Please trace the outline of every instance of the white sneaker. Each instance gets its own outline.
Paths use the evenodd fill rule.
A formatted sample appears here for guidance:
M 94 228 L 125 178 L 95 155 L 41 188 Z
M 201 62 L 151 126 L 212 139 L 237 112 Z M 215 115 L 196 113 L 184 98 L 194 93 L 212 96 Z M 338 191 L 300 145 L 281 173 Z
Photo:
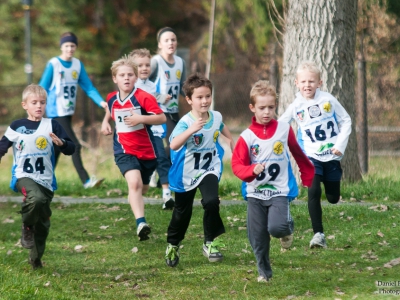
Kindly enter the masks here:
M 316 233 L 310 242 L 310 248 L 326 248 L 327 246 L 325 236 L 323 233 L 317 232 L 319 233 Z
M 293 240 L 293 234 L 280 238 L 281 247 L 284 249 L 289 249 L 291 247 Z
M 156 172 L 155 170 L 151 176 L 149 186 L 154 188 L 157 187 L 157 183 Z
M 260 276 L 257 278 L 257 282 L 262 283 L 266 283 L 270 280 L 269 279 L 262 276 Z
M 93 176 L 83 185 L 85 189 L 97 187 L 106 179 L 104 178 L 98 179 L 94 176 Z
M 149 240 L 147 239 L 149 239 L 148 235 L 151 233 L 151 229 L 149 225 L 147 224 L 148 223 L 142 222 L 138 225 L 137 230 L 137 236 L 139 237 L 139 241 Z

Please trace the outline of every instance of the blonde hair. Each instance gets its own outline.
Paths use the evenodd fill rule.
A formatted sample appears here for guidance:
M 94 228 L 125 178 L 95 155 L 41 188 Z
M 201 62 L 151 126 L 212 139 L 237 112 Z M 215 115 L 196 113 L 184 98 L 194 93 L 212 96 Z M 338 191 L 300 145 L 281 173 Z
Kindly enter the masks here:
M 25 102 L 26 102 L 29 96 L 34 95 L 41 97 L 42 97 L 47 100 L 47 94 L 46 90 L 42 87 L 38 85 L 34 84 L 30 84 L 23 90 L 22 97 L 22 101 Z
M 258 96 L 263 96 L 268 95 L 272 96 L 276 99 L 277 97 L 276 88 L 272 85 L 266 80 L 258 80 L 253 86 L 250 92 L 250 101 L 253 106 L 256 104 L 256 99 L 254 99 Z
M 143 49 L 136 49 L 130 52 L 129 57 L 132 57 L 130 58 L 135 59 L 137 57 L 141 57 L 139 58 L 146 57 L 147 57 L 151 59 L 151 55 L 149 50 L 145 48 L 141 48 Z
M 296 72 L 296 78 L 298 74 L 304 71 L 309 71 L 309 72 L 317 74 L 320 78 L 321 74 L 321 72 L 319 68 L 316 64 L 315 62 L 306 60 L 307 61 L 302 61 L 298 66 Z
M 136 77 L 138 74 L 137 66 L 129 56 L 125 55 L 124 56 L 117 60 L 112 63 L 111 70 L 112 76 L 115 77 L 117 73 L 119 67 L 123 66 L 127 66 L 132 67 L 132 68 Z

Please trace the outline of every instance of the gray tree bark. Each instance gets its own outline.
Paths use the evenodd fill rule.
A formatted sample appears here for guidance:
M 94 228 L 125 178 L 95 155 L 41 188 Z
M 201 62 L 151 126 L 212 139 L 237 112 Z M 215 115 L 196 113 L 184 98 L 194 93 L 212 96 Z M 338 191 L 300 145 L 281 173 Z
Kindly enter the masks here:
M 352 131 L 342 163 L 343 173 L 343 179 L 353 182 L 362 179 L 358 157 L 355 124 L 355 70 L 354 66 L 355 56 L 357 9 L 357 0 L 289 0 L 286 18 L 286 26 L 283 41 L 284 45 L 283 62 L 283 75 L 279 100 L 279 112 L 283 113 L 287 107 L 293 100 L 297 89 L 294 83 L 297 65 L 304 60 L 311 60 L 316 62 L 322 72 L 323 85 L 320 89 L 330 93 L 337 98 L 349 114 L 352 120 Z

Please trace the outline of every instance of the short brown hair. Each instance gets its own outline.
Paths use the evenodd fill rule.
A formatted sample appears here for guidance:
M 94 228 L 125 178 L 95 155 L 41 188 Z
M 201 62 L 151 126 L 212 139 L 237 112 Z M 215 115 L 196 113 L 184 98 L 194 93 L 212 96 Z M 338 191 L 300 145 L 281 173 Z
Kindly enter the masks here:
M 131 58 L 126 55 L 124 55 L 124 56 L 117 60 L 112 63 L 111 70 L 112 76 L 115 77 L 117 73 L 118 68 L 125 65 L 126 66 L 132 67 L 133 70 L 136 76 L 138 76 L 138 71 L 137 66 L 133 61 Z
M 255 98 L 258 96 L 262 96 L 269 95 L 275 97 L 273 98 L 277 98 L 276 88 L 272 85 L 266 80 L 258 80 L 253 86 L 250 92 L 250 100 L 253 107 L 256 103 Z
M 141 57 L 139 58 L 146 57 L 147 57 L 151 59 L 151 55 L 149 50 L 145 48 L 141 48 L 143 49 L 136 49 L 130 52 L 129 57 L 132 57 L 130 58 L 135 59 L 135 57 Z
M 204 86 L 209 88 L 212 93 L 212 84 L 210 80 L 208 79 L 203 75 L 199 73 L 197 73 L 189 76 L 186 80 L 182 88 L 186 96 L 190 99 L 191 99 L 192 96 L 195 88 L 198 88 Z
M 42 87 L 38 85 L 34 84 L 29 84 L 24 90 L 22 94 L 22 101 L 25 103 L 30 95 L 34 95 L 42 97 L 47 100 L 47 94 L 46 90 Z

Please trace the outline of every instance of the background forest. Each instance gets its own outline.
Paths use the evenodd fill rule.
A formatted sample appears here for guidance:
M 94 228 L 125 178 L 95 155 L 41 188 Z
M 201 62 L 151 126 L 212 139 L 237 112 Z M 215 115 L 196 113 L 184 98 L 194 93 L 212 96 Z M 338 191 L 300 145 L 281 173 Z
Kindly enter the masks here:
M 211 0 L 78 0 L 70 1 L 34 0 L 31 12 L 31 21 L 33 82 L 37 83 L 48 60 L 60 53 L 58 44 L 60 34 L 66 31 L 73 31 L 78 35 L 79 45 L 76 56 L 83 61 L 88 72 L 93 78 L 95 84 L 103 96 L 113 89 L 109 69 L 112 61 L 136 48 L 147 47 L 153 54 L 157 51 L 156 33 L 159 28 L 166 26 L 176 28 L 179 46 L 184 51 L 189 73 L 196 71 L 205 72 Z M 269 17 L 268 0 L 218 0 L 216 6 L 211 78 L 215 86 L 215 101 L 217 110 L 225 110 L 226 117 L 232 121 L 234 128 L 238 120 L 248 120 L 247 97 L 251 84 L 258 79 L 270 79 L 271 62 L 277 61 L 279 71 L 282 65 L 281 37 L 278 31 L 274 37 L 274 25 L 281 32 L 285 31 L 275 17 L 273 24 Z M 400 2 L 396 0 L 359 0 L 357 35 L 357 44 L 362 40 L 367 67 L 368 122 L 370 126 L 400 126 L 398 115 L 400 104 L 396 97 L 399 91 L 400 57 Z M 0 116 L 3 124 L 7 124 L 8 118 L 13 111 L 10 101 L 19 103 L 20 86 L 15 100 L 9 86 L 19 86 L 26 84 L 24 41 L 24 13 L 20 0 L 5 0 L 0 3 L 0 84 L 4 97 L 0 101 Z M 274 0 L 280 14 L 284 16 L 284 7 L 281 0 Z M 243 118 L 238 118 L 237 111 L 244 112 Z M 388 137 L 393 143 L 397 143 L 397 137 Z M 357 46 L 356 58 L 361 47 Z

